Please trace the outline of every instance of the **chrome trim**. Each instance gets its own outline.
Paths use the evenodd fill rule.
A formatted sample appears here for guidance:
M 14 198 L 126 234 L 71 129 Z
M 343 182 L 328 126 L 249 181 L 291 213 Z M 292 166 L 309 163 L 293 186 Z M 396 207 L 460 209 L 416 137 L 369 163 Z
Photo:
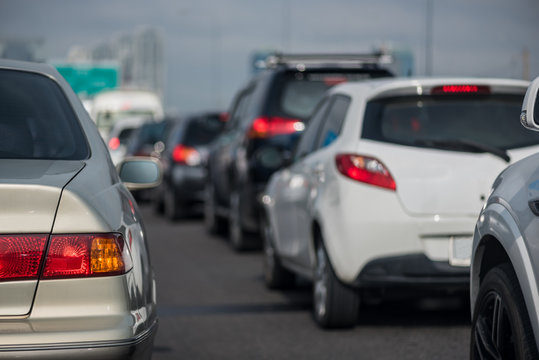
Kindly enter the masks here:
M 25 351 L 35 351 L 58 350 L 71 350 L 75 349 L 98 348 L 118 347 L 138 345 L 149 339 L 153 335 L 157 332 L 158 324 L 157 318 L 147 330 L 133 338 L 122 340 L 109 341 L 87 342 L 66 343 L 46 344 L 35 344 L 13 345 L 0 345 L 0 356 L 2 352 Z

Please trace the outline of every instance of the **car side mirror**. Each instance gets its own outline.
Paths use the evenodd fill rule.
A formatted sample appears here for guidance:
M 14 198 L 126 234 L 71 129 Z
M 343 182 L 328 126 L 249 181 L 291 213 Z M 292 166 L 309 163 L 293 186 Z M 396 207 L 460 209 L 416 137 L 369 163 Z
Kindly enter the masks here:
M 521 122 L 523 126 L 530 130 L 539 131 L 539 77 L 537 77 L 529 86 L 524 99 L 522 107 L 522 111 L 520 117 Z
M 120 179 L 126 186 L 130 190 L 150 189 L 157 186 L 161 183 L 162 173 L 160 163 L 156 159 L 149 157 L 129 157 L 120 162 L 117 168 Z

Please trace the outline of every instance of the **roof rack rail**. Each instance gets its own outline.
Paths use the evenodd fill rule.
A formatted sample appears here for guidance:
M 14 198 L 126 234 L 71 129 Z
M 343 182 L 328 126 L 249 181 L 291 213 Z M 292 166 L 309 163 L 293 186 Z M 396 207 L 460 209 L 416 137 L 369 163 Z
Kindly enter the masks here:
M 364 54 L 288 54 L 276 53 L 267 57 L 266 61 L 266 68 L 274 68 L 280 66 L 296 67 L 301 66 L 348 65 L 355 65 L 360 66 L 389 64 L 393 63 L 392 56 L 386 53 L 380 52 L 374 52 L 376 53 Z

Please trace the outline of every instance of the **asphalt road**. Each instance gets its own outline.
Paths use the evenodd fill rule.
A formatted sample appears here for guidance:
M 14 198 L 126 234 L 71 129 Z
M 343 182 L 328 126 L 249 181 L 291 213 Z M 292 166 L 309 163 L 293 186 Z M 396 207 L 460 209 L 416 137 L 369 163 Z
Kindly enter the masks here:
M 210 236 L 206 233 L 201 219 L 182 220 L 172 223 L 153 214 L 152 209 L 147 205 L 142 207 L 145 223 L 149 234 L 150 248 L 157 279 L 160 323 L 154 346 L 153 360 L 176 359 L 421 359 L 468 359 L 470 327 L 468 307 L 451 298 L 386 303 L 361 307 L 357 326 L 349 330 L 321 330 L 314 322 L 311 315 L 311 288 L 308 283 L 300 283 L 297 288 L 289 291 L 270 291 L 265 288 L 261 273 L 261 252 L 234 253 L 224 238 Z

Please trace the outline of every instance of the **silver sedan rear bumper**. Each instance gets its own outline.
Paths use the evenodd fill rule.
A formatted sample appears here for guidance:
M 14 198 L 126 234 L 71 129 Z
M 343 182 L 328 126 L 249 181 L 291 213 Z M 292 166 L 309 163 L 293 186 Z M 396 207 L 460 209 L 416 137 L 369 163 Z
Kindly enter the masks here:
M 56 359 L 101 360 L 132 359 L 134 360 L 151 359 L 153 342 L 158 326 L 157 320 L 148 330 L 134 338 L 124 340 L 91 342 L 66 343 L 44 344 L 33 344 L 4 346 L 0 345 L 0 359 L 44 359 L 51 360 Z

